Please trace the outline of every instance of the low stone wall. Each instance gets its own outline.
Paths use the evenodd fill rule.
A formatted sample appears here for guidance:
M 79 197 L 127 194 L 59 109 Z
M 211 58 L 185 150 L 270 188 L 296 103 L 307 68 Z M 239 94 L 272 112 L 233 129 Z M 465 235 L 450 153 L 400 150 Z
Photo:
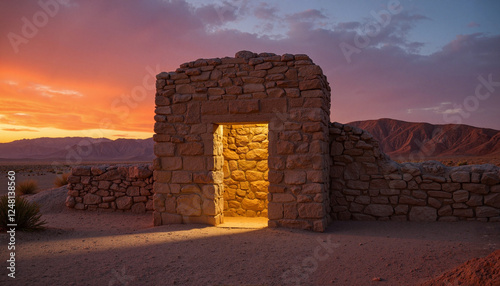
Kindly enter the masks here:
M 436 161 L 431 161 L 420 163 L 396 163 L 381 151 L 378 142 L 366 131 L 347 125 L 332 123 L 329 128 L 331 161 L 330 172 L 331 186 L 330 191 L 331 215 L 334 220 L 385 220 L 408 221 L 457 221 L 461 220 L 500 221 L 500 168 L 490 164 L 453 167 L 447 167 Z M 95 210 L 116 210 L 140 213 L 153 210 L 153 183 L 162 173 L 157 171 L 154 178 L 152 165 L 89 166 L 74 167 L 68 180 L 70 184 L 66 204 L 69 208 Z M 238 147 L 235 137 L 227 136 L 235 129 L 227 127 L 223 150 L 234 152 L 234 158 L 225 153 L 224 175 L 226 211 L 233 211 L 235 215 L 240 215 L 237 210 L 242 209 L 248 217 L 248 209 L 243 208 L 242 203 L 244 199 L 252 200 L 257 198 L 257 190 L 252 191 L 252 182 L 267 182 L 267 171 L 261 166 L 262 180 L 253 181 L 246 178 L 246 171 L 254 169 L 268 161 L 261 158 L 255 161 L 255 166 L 251 168 L 240 166 L 240 158 L 236 158 Z M 247 144 L 259 142 L 261 148 L 267 149 L 267 139 L 262 141 L 251 139 L 261 135 L 248 130 L 249 139 Z M 245 175 L 245 180 L 234 180 L 232 171 L 242 171 Z M 229 207 L 230 202 L 241 202 L 237 209 Z M 155 206 L 160 209 L 168 205 L 166 199 L 164 204 Z M 245 164 L 254 163 L 245 156 Z M 265 208 L 261 213 L 255 212 L 255 216 L 265 214 Z M 235 198 L 227 197 L 234 192 Z M 249 188 L 240 184 L 250 184 Z
M 246 125 L 223 125 L 223 149 L 224 163 L 223 167 L 224 175 L 224 216 L 267 217 L 268 215 L 268 161 L 268 128 L 267 124 L 248 124 Z
M 153 210 L 153 168 L 151 164 L 143 164 L 141 165 L 122 165 L 110 166 L 106 165 L 96 166 L 78 166 L 72 169 L 72 174 L 68 177 L 69 187 L 68 196 L 66 202 L 67 207 L 83 210 L 109 210 L 130 211 L 136 213 L 143 213 Z
M 331 202 L 333 219 L 342 220 L 377 220 L 416 221 L 454 221 L 463 220 L 500 221 L 500 168 L 491 164 L 454 167 L 447 167 L 436 161 L 431 161 L 420 163 L 397 163 L 381 152 L 378 142 L 367 132 L 351 126 L 334 123 L 330 125 L 330 143 L 332 160 L 331 173 Z

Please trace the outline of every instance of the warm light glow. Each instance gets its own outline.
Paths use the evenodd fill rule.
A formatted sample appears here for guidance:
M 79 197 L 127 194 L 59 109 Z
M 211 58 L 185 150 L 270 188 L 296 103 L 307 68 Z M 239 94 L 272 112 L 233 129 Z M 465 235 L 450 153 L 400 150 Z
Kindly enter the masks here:
M 268 177 L 268 124 L 227 124 L 222 126 L 223 137 L 221 142 L 214 142 L 214 144 L 222 144 L 223 155 L 224 159 L 223 167 L 224 179 L 223 183 L 224 191 L 224 217 L 247 217 L 251 218 L 260 217 L 267 221 L 268 203 L 268 188 L 269 184 Z

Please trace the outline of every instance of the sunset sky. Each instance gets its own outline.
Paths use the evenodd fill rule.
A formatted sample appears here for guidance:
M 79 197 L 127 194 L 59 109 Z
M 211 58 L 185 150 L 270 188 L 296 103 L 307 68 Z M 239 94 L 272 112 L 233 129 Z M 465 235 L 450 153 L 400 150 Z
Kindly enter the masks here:
M 122 1 L 41 0 L 37 1 L 0 1 L 0 143 L 26 138 L 79 136 L 116 138 L 147 138 L 152 136 L 154 120 L 154 76 L 161 71 L 173 71 L 182 63 L 200 58 L 232 56 L 238 51 L 308 54 L 324 71 L 332 88 L 331 120 L 346 123 L 351 121 L 384 118 L 439 124 L 458 123 L 500 130 L 500 1 L 395 1 L 391 0 L 371 1 L 300 0 L 266 1 L 235 0 L 228 1 L 177 0 Z

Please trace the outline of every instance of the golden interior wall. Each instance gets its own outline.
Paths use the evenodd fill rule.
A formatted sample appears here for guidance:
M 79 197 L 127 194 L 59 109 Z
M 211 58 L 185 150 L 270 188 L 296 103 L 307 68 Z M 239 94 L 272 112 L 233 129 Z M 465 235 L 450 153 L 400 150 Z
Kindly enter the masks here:
M 268 179 L 268 124 L 251 124 L 239 125 L 223 125 L 223 148 L 224 162 L 223 166 L 224 174 L 224 216 L 267 217 L 268 211 L 268 188 L 269 184 Z

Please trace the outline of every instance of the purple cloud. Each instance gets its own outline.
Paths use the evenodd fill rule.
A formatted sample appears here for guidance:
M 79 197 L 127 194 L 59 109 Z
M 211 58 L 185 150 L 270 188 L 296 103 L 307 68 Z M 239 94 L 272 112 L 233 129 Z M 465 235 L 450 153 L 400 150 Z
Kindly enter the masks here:
M 477 23 L 473 21 L 471 23 L 470 21 L 467 25 L 467 27 L 474 28 L 480 27 L 480 24 Z

